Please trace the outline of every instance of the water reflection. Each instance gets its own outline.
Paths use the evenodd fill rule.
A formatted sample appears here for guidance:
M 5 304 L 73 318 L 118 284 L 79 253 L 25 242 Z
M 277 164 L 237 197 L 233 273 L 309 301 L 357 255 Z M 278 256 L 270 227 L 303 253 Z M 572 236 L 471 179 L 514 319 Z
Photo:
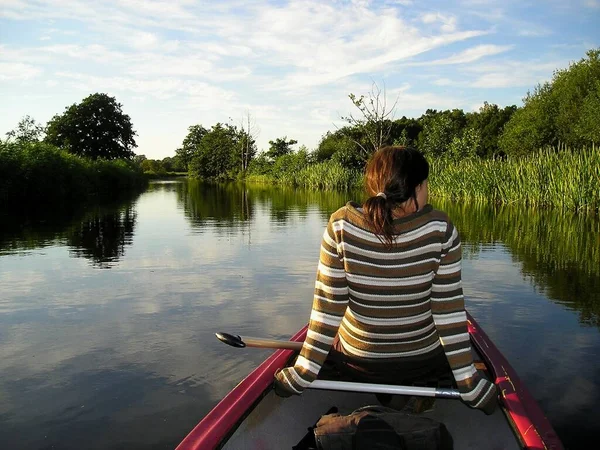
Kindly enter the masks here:
M 448 213 L 459 229 L 465 242 L 465 256 L 477 255 L 489 245 L 502 242 L 510 251 L 514 261 L 520 263 L 520 271 L 532 280 L 536 288 L 550 298 L 570 308 L 578 311 L 580 322 L 600 327 L 600 221 L 598 216 L 572 213 L 546 209 L 527 209 L 513 205 L 507 206 L 471 203 L 467 204 L 437 201 L 435 205 Z
M 51 212 L 46 211 L 43 216 L 33 217 L 16 217 L 6 218 L 0 227 L 0 255 L 23 254 L 35 249 L 67 244 L 71 257 L 82 257 L 88 259 L 95 268 L 111 268 L 125 255 L 126 247 L 131 245 L 136 224 L 136 214 L 134 205 L 140 194 L 133 194 L 122 198 L 111 204 L 99 205 L 86 209 L 74 209 Z
M 322 217 L 327 217 L 350 199 L 360 197 L 360 193 L 335 192 L 331 191 L 314 191 L 284 186 L 277 186 L 254 184 L 228 183 L 213 185 L 194 180 L 176 185 L 178 201 L 182 206 L 186 216 L 192 225 L 199 230 L 208 223 L 218 226 L 227 226 L 244 222 L 251 221 L 256 214 L 256 208 L 266 211 L 271 222 L 276 224 L 285 225 L 295 216 L 303 217 L 311 210 L 316 210 L 322 213 Z
M 98 212 L 86 216 L 78 225 L 71 228 L 66 232 L 66 239 L 69 246 L 71 256 L 82 257 L 89 259 L 94 266 L 100 268 L 110 268 L 125 255 L 125 248 L 132 243 L 136 219 L 136 211 L 129 205 L 119 210 L 108 212 Z

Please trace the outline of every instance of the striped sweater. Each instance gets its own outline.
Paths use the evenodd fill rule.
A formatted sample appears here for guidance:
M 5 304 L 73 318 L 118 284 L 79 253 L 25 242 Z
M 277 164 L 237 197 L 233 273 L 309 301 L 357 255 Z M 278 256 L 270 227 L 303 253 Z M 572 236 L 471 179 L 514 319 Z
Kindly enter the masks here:
M 392 249 L 386 249 L 367 222 L 360 206 L 351 201 L 332 215 L 323 236 L 315 286 L 313 305 L 306 339 L 294 366 L 284 369 L 277 374 L 278 383 L 291 392 L 299 394 L 316 378 L 331 348 L 337 333 L 343 353 L 372 361 L 396 361 L 414 356 L 426 356 L 442 347 L 447 358 L 463 400 L 472 407 L 483 408 L 490 402 L 495 401 L 495 386 L 479 375 L 473 364 L 461 283 L 461 246 L 458 232 L 445 213 L 435 210 L 429 205 L 415 213 L 395 220 L 396 240 Z

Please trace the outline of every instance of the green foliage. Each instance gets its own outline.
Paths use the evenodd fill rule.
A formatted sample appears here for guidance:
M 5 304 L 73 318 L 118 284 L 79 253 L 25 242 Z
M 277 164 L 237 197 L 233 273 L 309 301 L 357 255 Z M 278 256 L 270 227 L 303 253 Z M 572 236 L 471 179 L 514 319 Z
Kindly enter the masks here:
M 198 178 L 215 180 L 222 179 L 235 179 L 241 167 L 241 145 L 240 134 L 236 127 L 226 124 L 217 123 L 201 138 L 196 151 L 193 155 L 188 167 L 190 175 Z
M 480 108 L 479 112 L 467 114 L 468 127 L 472 128 L 478 132 L 481 138 L 480 145 L 476 151 L 477 156 L 484 158 L 494 157 L 499 152 L 498 147 L 498 140 L 503 130 L 505 125 L 517 109 L 516 105 L 508 106 L 502 109 L 495 104 L 490 104 L 484 101 L 484 105 Z
M 145 186 L 145 180 L 139 167 L 131 161 L 123 160 L 92 160 L 76 156 L 49 144 L 41 143 L 0 143 L 0 150 L 0 208 L 15 209 L 26 208 L 31 204 L 46 206 L 68 205 L 94 198 L 111 198 L 124 191 L 137 189 Z
M 446 153 L 449 158 L 456 161 L 476 157 L 481 146 L 481 136 L 479 131 L 473 128 L 467 128 L 463 131 L 461 136 L 455 136 L 450 144 Z
M 188 133 L 182 143 L 182 147 L 176 150 L 176 155 L 179 159 L 185 170 L 188 170 L 191 161 L 194 155 L 198 150 L 201 140 L 209 132 L 201 125 L 193 125 L 188 128 Z
M 275 159 L 293 152 L 292 146 L 297 144 L 297 140 L 292 139 L 288 140 L 286 135 L 282 138 L 278 138 L 274 141 L 269 141 L 270 149 L 266 152 L 266 156 L 270 158 Z
M 569 149 L 552 149 L 541 151 L 522 158 L 510 158 L 506 161 L 502 160 L 485 160 L 469 159 L 458 162 L 445 159 L 431 159 L 430 189 L 433 196 L 447 197 L 454 199 L 472 199 L 502 203 L 514 203 L 530 206 L 556 206 L 572 210 L 596 210 L 600 208 L 600 191 L 597 186 L 600 175 L 600 148 L 595 147 L 576 151 Z
M 68 107 L 62 115 L 55 115 L 48 124 L 47 129 L 46 142 L 66 150 L 73 154 L 94 159 L 102 158 L 107 159 L 132 158 L 134 154 L 132 149 L 138 146 L 133 138 L 136 134 L 132 127 L 130 117 L 122 112 L 122 106 L 116 99 L 105 94 L 96 93 L 89 96 L 80 103 Z
M 466 116 L 462 110 L 455 109 L 451 111 L 449 110 L 443 111 L 429 110 L 419 119 L 423 125 L 423 129 L 419 136 L 417 145 L 419 149 L 427 155 L 438 157 L 444 155 L 449 149 L 454 138 L 460 138 L 462 131 L 466 125 Z
M 28 115 L 26 115 L 19 122 L 16 128 L 6 133 L 8 143 L 9 142 L 15 142 L 19 144 L 38 142 L 40 141 L 44 133 L 44 127 Z
M 528 93 L 524 100 L 524 107 L 516 112 L 507 124 L 499 142 L 500 147 L 506 154 L 516 156 L 528 154 L 546 146 L 554 146 L 560 143 L 573 148 L 579 148 L 596 143 L 600 140 L 600 73 L 600 49 L 587 51 L 587 57 L 572 65 L 567 69 L 555 71 L 552 81 L 536 87 L 533 93 Z
M 364 154 L 354 140 L 348 136 L 352 135 L 349 129 L 343 129 L 332 133 L 328 132 L 322 138 L 317 148 L 313 153 L 313 157 L 316 162 L 323 162 L 329 160 L 335 161 L 347 167 L 356 169 L 364 167 L 365 161 Z

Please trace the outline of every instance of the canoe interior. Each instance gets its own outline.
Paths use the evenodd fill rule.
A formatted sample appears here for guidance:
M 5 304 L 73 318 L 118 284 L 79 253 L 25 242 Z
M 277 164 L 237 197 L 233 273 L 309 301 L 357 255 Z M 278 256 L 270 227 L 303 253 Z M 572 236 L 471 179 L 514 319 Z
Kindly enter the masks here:
M 302 395 L 283 399 L 275 395 L 273 391 L 268 392 L 225 443 L 223 448 L 229 450 L 272 450 L 291 449 L 306 435 L 308 427 L 314 426 L 321 415 L 326 414 L 331 407 L 337 407 L 340 413 L 345 414 L 365 405 L 378 405 L 375 394 L 354 393 L 334 391 L 312 390 L 308 389 Z M 445 424 L 453 438 L 455 450 L 478 449 L 509 450 L 522 448 L 511 427 L 510 423 L 500 407 L 490 416 L 486 416 L 483 412 L 469 408 L 459 400 L 445 399 L 436 399 L 433 410 L 422 413 L 423 416 L 430 417 Z

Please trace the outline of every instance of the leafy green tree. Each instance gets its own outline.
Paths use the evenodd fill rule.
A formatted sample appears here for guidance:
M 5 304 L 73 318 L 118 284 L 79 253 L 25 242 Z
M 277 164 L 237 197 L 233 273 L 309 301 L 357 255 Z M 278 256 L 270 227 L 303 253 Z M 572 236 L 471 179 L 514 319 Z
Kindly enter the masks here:
M 44 133 L 44 127 L 27 114 L 19 122 L 16 128 L 6 133 L 7 141 L 11 142 L 13 141 L 19 144 L 36 142 L 40 141 Z
M 524 107 L 515 112 L 507 124 L 499 141 L 500 148 L 507 154 L 517 156 L 530 153 L 547 146 L 554 146 L 560 143 L 572 148 L 579 148 L 600 141 L 600 83 L 600 48 L 587 51 L 586 57 L 564 69 L 555 72 L 552 81 L 539 85 L 524 98 Z
M 266 156 L 275 160 L 281 156 L 289 154 L 293 152 L 292 146 L 297 144 L 297 140 L 292 139 L 288 140 L 286 135 L 282 138 L 278 138 L 274 141 L 269 141 L 270 146 L 268 151 L 266 152 Z
M 240 170 L 241 165 L 240 140 L 240 134 L 236 127 L 226 124 L 217 123 L 201 139 L 196 152 L 193 155 L 189 164 L 189 173 L 196 177 L 206 179 L 230 179 L 234 178 Z
M 468 127 L 478 132 L 481 138 L 480 145 L 477 152 L 478 156 L 485 158 L 489 158 L 499 153 L 498 140 L 503 130 L 505 125 L 517 109 L 515 105 L 499 108 L 498 105 L 484 102 L 484 105 L 476 112 L 467 114 Z
M 122 106 L 116 99 L 105 94 L 96 93 L 89 96 L 80 103 L 67 107 L 65 112 L 61 115 L 55 115 L 48 125 L 45 141 L 49 143 L 65 149 L 71 153 L 93 159 L 103 158 L 107 159 L 130 158 L 134 156 L 132 149 L 137 147 L 134 137 L 136 133 L 133 129 L 130 117 L 122 112 Z
M 257 175 L 269 175 L 272 173 L 273 163 L 269 157 L 263 152 L 251 160 L 247 169 L 249 173 Z
M 182 147 L 177 149 L 175 152 L 177 156 L 185 168 L 185 170 L 188 170 L 188 166 L 191 161 L 193 156 L 198 150 L 201 140 L 209 131 L 201 125 L 193 125 L 188 128 L 188 133 L 182 143 Z
M 402 118 L 394 121 L 392 125 L 391 136 L 394 145 L 415 146 L 417 142 L 419 134 L 422 130 L 422 125 L 418 119 L 403 117 Z
M 471 128 L 465 128 L 460 136 L 455 136 L 448 147 L 447 156 L 454 160 L 459 160 L 476 157 L 480 150 L 481 144 L 481 136 L 478 130 Z

